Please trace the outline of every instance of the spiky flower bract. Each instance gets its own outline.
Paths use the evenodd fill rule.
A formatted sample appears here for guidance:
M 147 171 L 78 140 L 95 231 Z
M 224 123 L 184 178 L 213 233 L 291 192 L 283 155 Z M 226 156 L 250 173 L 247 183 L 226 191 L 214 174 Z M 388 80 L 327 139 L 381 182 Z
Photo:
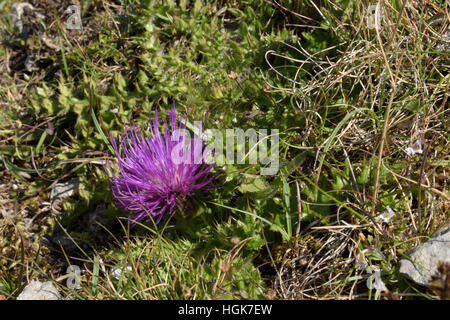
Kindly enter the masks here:
M 185 122 L 182 113 L 177 120 L 174 104 L 170 112 L 169 123 L 165 122 L 165 133 L 161 135 L 158 124 L 158 114 L 156 109 L 154 120 L 150 120 L 149 127 L 150 135 L 145 138 L 133 121 L 130 127 L 124 126 L 119 140 L 123 155 L 120 155 L 119 147 L 114 136 L 110 133 L 110 139 L 116 155 L 120 172 L 116 175 L 112 170 L 110 160 L 108 155 L 106 171 L 109 178 L 113 195 L 117 206 L 129 212 L 132 216 L 133 223 L 143 220 L 148 221 L 153 218 L 157 224 L 164 215 L 171 215 L 177 207 L 181 207 L 187 198 L 193 196 L 193 190 L 208 189 L 213 178 L 209 174 L 213 166 L 205 161 L 204 155 L 209 152 L 205 143 L 198 137 L 190 138 L 189 132 L 186 130 L 187 116 Z

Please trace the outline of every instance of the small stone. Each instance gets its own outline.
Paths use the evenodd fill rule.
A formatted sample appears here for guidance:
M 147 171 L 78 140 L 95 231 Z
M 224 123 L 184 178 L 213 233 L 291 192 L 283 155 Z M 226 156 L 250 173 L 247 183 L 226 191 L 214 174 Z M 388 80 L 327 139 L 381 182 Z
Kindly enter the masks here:
M 61 300 L 61 297 L 51 281 L 43 282 L 38 281 L 40 280 L 32 280 L 24 289 L 17 298 L 17 300 Z
M 440 231 L 436 235 L 407 254 L 410 259 L 400 259 L 400 272 L 420 285 L 427 286 L 431 280 L 433 275 L 437 273 L 437 267 L 440 262 L 450 262 L 450 227 L 449 227 Z
M 54 185 L 51 191 L 50 198 L 50 203 L 51 201 L 52 203 L 55 198 L 66 198 L 71 196 L 76 192 L 78 191 L 79 183 L 79 182 L 78 178 L 74 178 L 64 183 L 58 183 Z

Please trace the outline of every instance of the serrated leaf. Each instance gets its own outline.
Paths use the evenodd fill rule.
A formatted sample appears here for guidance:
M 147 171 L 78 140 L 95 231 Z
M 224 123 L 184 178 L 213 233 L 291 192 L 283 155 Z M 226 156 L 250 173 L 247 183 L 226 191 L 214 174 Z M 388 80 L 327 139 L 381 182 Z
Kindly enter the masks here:
M 240 192 L 244 193 L 248 193 L 261 192 L 266 190 L 271 186 L 266 183 L 264 179 L 260 178 L 255 178 L 257 179 L 253 179 L 250 183 L 245 184 L 241 184 L 238 189 Z

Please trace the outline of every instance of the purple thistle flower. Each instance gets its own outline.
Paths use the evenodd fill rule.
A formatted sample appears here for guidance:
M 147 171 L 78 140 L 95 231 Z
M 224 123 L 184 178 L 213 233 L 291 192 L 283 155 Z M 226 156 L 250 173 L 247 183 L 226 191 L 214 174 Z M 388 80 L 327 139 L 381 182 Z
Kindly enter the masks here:
M 120 144 L 124 153 L 121 157 L 115 137 L 110 133 L 110 139 L 118 161 L 120 174 L 115 175 L 112 169 L 108 155 L 108 168 L 104 167 L 108 175 L 116 205 L 120 208 L 128 211 L 133 215 L 132 222 L 135 223 L 143 219 L 150 220 L 149 213 L 158 224 L 165 214 L 172 214 L 175 208 L 183 205 L 186 198 L 192 195 L 194 190 L 211 188 L 210 183 L 215 176 L 207 176 L 214 164 L 208 164 L 204 159 L 209 150 L 201 138 L 195 137 L 189 140 L 190 135 L 186 129 L 187 115 L 183 127 L 183 118 L 181 113 L 177 122 L 174 104 L 169 116 L 169 125 L 165 121 L 166 127 L 165 134 L 161 135 L 158 125 L 158 117 L 157 110 L 155 110 L 155 118 L 150 124 L 150 137 L 144 137 L 132 120 L 133 125 L 121 131 Z

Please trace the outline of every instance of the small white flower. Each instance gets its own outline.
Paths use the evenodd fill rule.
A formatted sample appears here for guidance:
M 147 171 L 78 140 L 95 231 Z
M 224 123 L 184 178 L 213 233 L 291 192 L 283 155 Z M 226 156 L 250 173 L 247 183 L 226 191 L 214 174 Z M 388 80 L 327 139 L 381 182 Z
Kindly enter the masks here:
M 368 264 L 366 259 L 365 258 L 363 254 L 359 253 L 356 258 L 356 263 L 357 265 L 359 270 L 360 270 L 364 269 L 367 265 Z
M 388 223 L 394 215 L 396 213 L 388 206 L 386 206 L 386 211 L 382 213 L 382 214 L 377 217 L 382 220 L 384 221 L 382 222 Z
M 367 272 L 372 273 L 367 280 L 367 285 L 368 289 L 372 289 L 384 291 L 388 289 L 387 288 L 381 278 L 381 273 L 380 269 L 375 267 L 376 268 L 368 268 Z
M 118 268 L 113 268 L 111 271 L 112 276 L 117 279 L 119 280 L 121 278 L 122 274 L 124 268 L 122 268 L 116 267 Z M 127 271 L 131 272 L 132 271 L 132 267 L 127 265 L 126 270 Z
M 421 140 L 417 140 L 412 146 L 405 149 L 405 152 L 410 156 L 417 154 L 421 154 L 423 153 Z

